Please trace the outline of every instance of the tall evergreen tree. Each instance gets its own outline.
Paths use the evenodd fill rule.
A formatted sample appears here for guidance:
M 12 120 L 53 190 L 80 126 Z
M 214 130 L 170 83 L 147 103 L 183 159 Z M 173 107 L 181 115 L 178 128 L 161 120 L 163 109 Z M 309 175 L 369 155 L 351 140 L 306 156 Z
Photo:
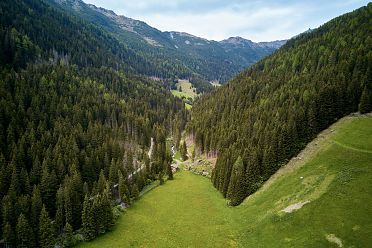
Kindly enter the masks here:
M 106 189 L 101 198 L 101 202 L 100 206 L 102 209 L 103 221 L 104 231 L 107 231 L 111 229 L 114 223 L 114 219 L 113 216 L 111 203 L 109 193 L 108 189 L 107 191 Z
M 83 227 L 84 237 L 86 240 L 90 240 L 94 238 L 96 236 L 95 225 L 93 217 L 94 217 L 90 200 L 87 195 L 86 195 L 84 199 L 82 217 L 82 221 Z
M 130 204 L 130 194 L 124 178 L 124 177 L 120 171 L 119 172 L 119 196 L 121 200 L 122 201 L 126 203 L 126 204 Z
M 63 247 L 70 247 L 74 245 L 73 238 L 73 230 L 72 226 L 68 223 L 66 223 L 66 225 L 64 227 L 64 232 L 63 243 Z
M 134 183 L 132 187 L 131 197 L 135 199 L 138 199 L 140 193 L 138 187 L 136 183 Z
M 26 218 L 23 214 L 19 214 L 21 215 L 18 218 L 18 220 L 16 228 L 16 239 L 17 247 L 25 247 L 23 248 L 33 247 L 35 246 L 34 237 L 34 235 L 30 226 Z
M 7 221 L 4 225 L 3 232 L 3 236 L 5 243 L 11 247 L 16 247 L 16 239 L 14 231 L 10 223 L 8 222 Z
M 38 186 L 34 186 L 33 192 L 31 200 L 31 208 L 30 221 L 32 229 L 34 233 L 34 237 L 36 237 L 36 243 L 38 243 L 39 221 L 39 219 L 43 204 L 42 203 L 41 195 Z
M 183 161 L 186 161 L 188 159 L 187 152 L 187 148 L 186 143 L 184 140 L 181 144 L 180 149 L 181 157 Z
M 40 215 L 39 222 L 39 239 L 40 247 L 43 248 L 49 248 L 54 246 L 55 242 L 54 228 L 53 225 L 52 221 L 49 216 L 47 211 L 45 205 L 43 205 Z
M 40 189 L 43 202 L 43 204 L 45 204 L 47 211 L 53 214 L 55 213 L 55 201 L 56 193 L 58 188 L 56 175 L 54 171 L 50 172 L 49 171 L 48 167 L 45 165 L 43 165 L 43 170 L 41 180 Z
M 240 203 L 243 197 L 244 200 L 245 193 L 245 189 L 243 188 L 244 176 L 244 166 L 242 158 L 239 156 L 235 162 L 232 168 L 231 176 L 229 181 L 229 185 L 227 194 L 227 198 L 230 199 L 230 204 L 234 206 Z

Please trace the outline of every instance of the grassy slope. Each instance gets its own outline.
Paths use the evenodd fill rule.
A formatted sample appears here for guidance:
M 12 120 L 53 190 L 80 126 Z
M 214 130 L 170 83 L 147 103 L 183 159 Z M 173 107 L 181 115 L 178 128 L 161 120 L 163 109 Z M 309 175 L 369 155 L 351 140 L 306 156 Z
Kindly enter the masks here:
M 186 98 L 190 97 L 193 98 L 198 95 L 193 91 L 193 89 L 192 84 L 187 80 L 178 80 L 178 83 L 176 84 L 177 90 L 172 90 L 172 92 L 176 97 L 180 97 L 180 98 L 184 96 Z M 178 90 L 182 89 L 181 90 L 181 91 Z
M 232 208 L 226 206 L 226 202 L 207 179 L 187 172 L 177 173 L 174 181 L 157 188 L 143 197 L 121 217 L 114 231 L 92 242 L 83 244 L 83 247 L 247 247 L 338 247 L 335 243 L 327 242 L 326 235 L 333 234 L 341 240 L 344 247 L 368 247 L 372 241 L 372 118 L 364 117 L 346 117 L 318 137 L 297 160 L 293 161 L 270 179 L 262 189 L 244 201 L 242 205 Z M 291 213 L 285 213 L 281 210 L 292 204 L 305 201 L 311 201 L 300 209 Z
M 237 210 L 243 213 L 245 217 L 241 223 L 240 241 L 248 246 L 252 244 L 257 245 L 268 244 L 272 247 L 292 246 L 320 247 L 337 246 L 328 242 L 325 237 L 329 234 L 333 234 L 342 240 L 344 247 L 366 247 L 372 243 L 372 152 L 372 118 L 359 117 L 357 118 L 344 118 L 329 129 L 335 131 L 327 135 L 327 139 L 318 141 L 318 145 L 321 145 L 317 154 L 302 166 L 299 166 L 278 178 L 263 192 L 259 192 L 246 200 Z M 289 205 L 307 200 L 311 201 L 301 209 L 290 214 L 284 214 L 279 211 Z M 369 149 L 370 152 L 352 149 L 341 146 L 334 141 L 349 147 Z
M 182 91 L 176 90 L 171 90 L 171 93 L 175 96 L 179 98 L 181 98 L 183 97 L 187 99 L 190 98 L 194 99 L 197 95 L 193 90 L 194 90 L 191 83 L 187 80 L 179 80 L 179 81 L 176 85 L 178 90 L 180 86 Z M 185 105 L 187 109 L 191 109 L 192 105 L 185 103 Z

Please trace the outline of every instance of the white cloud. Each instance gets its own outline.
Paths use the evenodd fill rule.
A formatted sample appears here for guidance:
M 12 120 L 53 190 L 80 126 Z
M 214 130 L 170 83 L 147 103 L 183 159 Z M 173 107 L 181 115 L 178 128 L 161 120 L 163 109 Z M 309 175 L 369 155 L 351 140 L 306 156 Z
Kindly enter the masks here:
M 141 16 L 135 17 L 147 22 L 148 24 L 156 27 L 163 31 L 168 30 L 174 30 L 187 32 L 197 36 L 208 38 L 208 39 L 221 40 L 231 36 L 240 36 L 257 41 L 272 39 L 285 39 L 297 34 L 297 30 L 293 30 L 294 22 L 286 20 L 285 16 L 292 15 L 296 15 L 298 9 L 294 8 L 262 8 L 254 11 L 250 10 L 238 11 L 232 9 L 224 10 L 220 10 L 203 14 L 185 14 L 181 15 L 177 14 L 165 15 L 158 14 Z M 177 22 L 177 26 L 173 25 Z

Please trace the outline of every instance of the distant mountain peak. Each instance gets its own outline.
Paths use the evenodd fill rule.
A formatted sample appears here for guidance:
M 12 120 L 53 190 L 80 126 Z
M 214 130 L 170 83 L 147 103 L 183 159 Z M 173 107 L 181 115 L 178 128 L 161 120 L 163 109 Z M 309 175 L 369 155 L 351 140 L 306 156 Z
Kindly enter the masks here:
M 237 46 L 240 47 L 244 47 L 248 46 L 254 48 L 258 48 L 258 47 L 262 48 L 277 49 L 279 48 L 286 43 L 287 40 L 280 40 L 264 42 L 254 42 L 248 39 L 243 38 L 239 36 L 235 36 L 237 37 L 231 37 L 227 39 L 220 41 L 221 44 Z
M 227 39 L 221 41 L 221 43 L 227 43 L 236 45 L 240 45 L 248 43 L 250 44 L 254 43 L 250 40 L 246 39 L 239 36 L 235 36 L 237 37 L 231 37 Z

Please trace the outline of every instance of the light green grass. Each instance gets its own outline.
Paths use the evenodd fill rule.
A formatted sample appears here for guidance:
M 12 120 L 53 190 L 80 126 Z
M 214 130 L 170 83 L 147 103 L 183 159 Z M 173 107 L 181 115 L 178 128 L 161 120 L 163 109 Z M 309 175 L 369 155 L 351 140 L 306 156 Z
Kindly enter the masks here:
M 174 159 L 179 160 L 181 160 L 181 154 L 179 150 L 178 149 L 174 155 Z
M 185 104 L 185 108 L 189 110 L 192 108 L 192 102 L 195 98 L 197 95 L 195 91 L 194 93 L 194 89 L 191 83 L 187 80 L 178 80 L 178 83 L 176 84 L 177 90 L 171 90 L 171 92 L 174 96 L 182 99 L 183 98 L 184 98 Z M 188 102 L 187 102 L 190 97 L 192 100 Z M 181 89 L 181 91 L 178 90 Z
M 176 97 L 180 98 L 184 97 L 187 98 L 188 96 L 186 93 L 178 91 L 179 90 L 171 90 L 171 93 Z
M 195 98 L 197 95 L 194 90 L 195 90 L 191 83 L 187 80 L 178 80 L 178 83 L 176 85 L 178 90 L 181 87 L 183 93 L 188 97 Z
M 335 243 L 330 242 L 325 238 L 334 236 L 340 239 L 344 247 L 369 247 L 372 243 L 372 154 L 367 151 L 372 150 L 372 118 L 362 117 L 344 118 L 333 127 L 334 131 L 327 136 L 317 154 L 303 165 L 284 172 L 265 189 L 258 192 L 245 200 L 240 206 L 233 208 L 226 206 L 226 201 L 212 186 L 209 180 L 185 171 L 175 174 L 175 180 L 158 187 L 145 195 L 120 217 L 115 230 L 91 242 L 82 244 L 81 247 L 338 247 Z M 311 201 L 291 214 L 280 211 L 292 204 L 305 201 Z
M 185 103 L 185 108 L 188 110 L 190 110 L 192 107 L 193 106 L 187 103 Z

